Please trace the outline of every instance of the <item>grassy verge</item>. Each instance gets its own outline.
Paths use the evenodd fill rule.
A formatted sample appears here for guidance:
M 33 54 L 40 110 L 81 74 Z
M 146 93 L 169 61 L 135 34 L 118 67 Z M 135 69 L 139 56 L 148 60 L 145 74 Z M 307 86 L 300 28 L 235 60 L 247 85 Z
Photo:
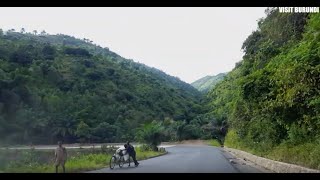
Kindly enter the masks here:
M 303 166 L 309 168 L 316 169 L 320 169 L 320 144 L 316 143 L 307 143 L 296 145 L 292 145 L 288 143 L 283 143 L 271 149 L 272 150 L 262 151 L 254 147 L 250 147 L 243 142 L 236 134 L 235 132 L 231 130 L 228 133 L 225 140 L 225 146 L 236 149 L 242 150 L 253 154 L 259 156 L 278 161 Z
M 136 156 L 137 160 L 142 160 L 147 159 L 151 157 L 157 156 L 166 153 L 164 152 L 147 151 L 142 151 L 138 148 L 136 148 L 137 158 Z
M 82 153 L 77 150 L 72 150 L 69 156 L 66 165 L 66 172 L 71 173 L 81 172 L 86 171 L 100 169 L 109 166 L 109 161 L 112 155 L 109 153 L 102 152 L 98 150 L 94 152 L 88 152 L 88 150 L 82 150 Z M 38 159 L 36 160 L 32 160 L 33 156 L 40 156 L 39 154 L 43 153 L 52 156 L 52 151 L 43 152 L 45 151 L 37 151 L 32 154 L 25 154 L 20 156 L 20 159 L 7 164 L 0 169 L 0 172 L 17 173 L 52 173 L 55 171 L 53 163 L 53 159 L 47 159 L 46 162 L 42 162 Z M 136 149 L 137 155 L 137 160 L 143 160 L 157 155 L 164 154 L 164 152 L 142 151 L 138 148 Z M 72 151 L 77 151 L 73 153 Z M 50 154 L 47 153 L 50 152 Z
M 217 139 L 212 139 L 210 140 L 206 140 L 205 143 L 211 146 L 213 146 L 220 147 L 221 145 Z
M 290 163 L 299 165 L 315 169 L 319 169 L 320 171 L 320 144 L 306 143 L 295 146 L 291 146 L 287 144 L 281 144 L 278 146 L 274 148 L 274 150 L 269 153 L 266 157 L 275 160 Z

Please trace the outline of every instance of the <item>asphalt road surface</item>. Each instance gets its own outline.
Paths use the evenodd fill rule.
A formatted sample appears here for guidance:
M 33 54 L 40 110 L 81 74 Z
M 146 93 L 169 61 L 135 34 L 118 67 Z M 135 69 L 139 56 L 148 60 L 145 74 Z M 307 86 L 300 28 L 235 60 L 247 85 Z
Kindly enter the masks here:
M 215 147 L 204 145 L 175 145 L 177 146 L 167 147 L 168 154 L 161 156 L 141 161 L 138 167 L 131 166 L 129 168 L 127 163 L 121 169 L 117 165 L 112 171 L 109 167 L 99 170 L 91 171 L 88 173 L 269 173 L 270 171 L 257 166 L 247 161 L 236 158 L 227 152 L 224 151 L 223 148 Z

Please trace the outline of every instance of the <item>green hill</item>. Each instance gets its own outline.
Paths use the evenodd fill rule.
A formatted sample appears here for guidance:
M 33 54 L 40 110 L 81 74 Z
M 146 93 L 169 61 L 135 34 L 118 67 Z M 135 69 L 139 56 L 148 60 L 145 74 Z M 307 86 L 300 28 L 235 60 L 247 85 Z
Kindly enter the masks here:
M 190 84 L 201 92 L 207 93 L 210 90 L 219 82 L 223 80 L 226 74 L 227 73 L 220 73 L 215 76 L 206 76 L 194 82 Z
M 244 57 L 229 74 L 208 93 L 210 112 L 220 121 L 226 121 L 229 126 L 229 131 L 226 137 L 225 145 L 238 148 L 263 156 L 277 160 L 320 169 L 319 146 L 320 128 L 320 33 L 320 14 L 288 13 L 279 13 L 278 9 L 272 8 L 267 11 L 267 17 L 258 21 L 258 29 L 251 34 L 243 43 Z
M 146 123 L 153 121 L 162 121 L 167 118 L 176 121 L 190 121 L 198 113 L 201 94 L 194 88 L 188 84 L 157 69 L 124 58 L 109 50 L 93 44 L 88 39 L 82 40 L 62 34 L 54 35 L 43 34 L 39 35 L 28 33 L 21 33 L 10 31 L 6 32 L 0 31 L 0 143 L 23 144 L 29 143 L 40 144 L 56 143 L 59 138 L 69 143 L 76 142 L 82 139 L 97 142 L 117 142 L 135 138 L 135 129 Z

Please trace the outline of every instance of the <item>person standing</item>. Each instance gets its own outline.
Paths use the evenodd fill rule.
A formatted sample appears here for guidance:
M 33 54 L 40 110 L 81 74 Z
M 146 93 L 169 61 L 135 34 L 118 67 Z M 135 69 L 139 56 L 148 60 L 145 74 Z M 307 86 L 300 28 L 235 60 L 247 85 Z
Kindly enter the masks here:
M 126 149 L 129 154 L 129 156 L 131 156 L 134 162 L 136 167 L 139 165 L 139 164 L 136 159 L 136 151 L 135 151 L 133 146 L 131 145 L 129 141 L 128 141 L 126 145 L 127 145 Z
M 62 166 L 63 170 L 63 173 L 65 173 L 65 165 L 67 158 L 67 152 L 66 148 L 62 146 L 62 142 L 60 140 L 58 143 L 58 146 L 55 151 L 55 165 L 56 173 L 58 173 L 58 167 L 61 166 Z

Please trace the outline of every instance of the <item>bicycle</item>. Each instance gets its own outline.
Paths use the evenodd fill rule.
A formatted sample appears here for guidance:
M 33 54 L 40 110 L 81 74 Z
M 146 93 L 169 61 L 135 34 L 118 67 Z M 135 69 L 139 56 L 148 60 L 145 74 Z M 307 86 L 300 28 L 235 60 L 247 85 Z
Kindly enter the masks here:
M 130 167 L 130 157 L 128 153 L 127 154 L 126 150 L 117 150 L 115 154 L 111 157 L 110 162 L 110 169 L 114 169 L 114 168 L 117 164 L 121 169 L 125 163 L 128 162 Z

